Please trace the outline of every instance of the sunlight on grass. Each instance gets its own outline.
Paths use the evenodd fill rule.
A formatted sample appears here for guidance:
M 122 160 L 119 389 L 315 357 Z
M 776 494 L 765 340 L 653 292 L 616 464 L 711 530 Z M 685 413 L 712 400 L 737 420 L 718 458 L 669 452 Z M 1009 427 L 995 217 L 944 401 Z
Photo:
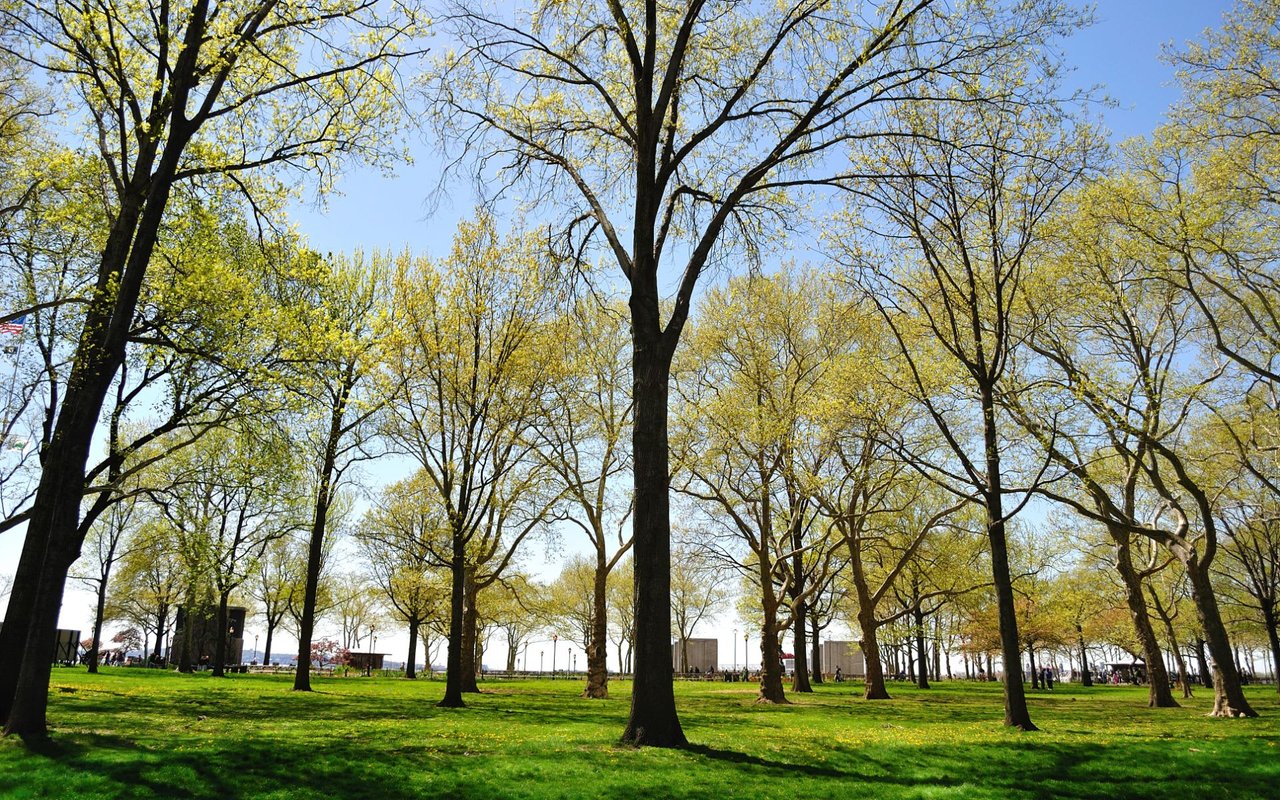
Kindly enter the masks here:
M 846 794 L 891 798 L 1273 797 L 1280 782 L 1280 705 L 1273 690 L 1253 689 L 1251 700 L 1264 716 L 1255 720 L 1210 720 L 1208 691 L 1181 709 L 1147 710 L 1143 689 L 1103 687 L 1032 694 L 1033 718 L 1045 731 L 1024 735 L 1000 725 L 1001 698 L 998 686 L 944 683 L 927 692 L 895 685 L 893 701 L 863 702 L 858 684 L 827 685 L 785 707 L 756 707 L 753 686 L 679 682 L 676 693 L 691 748 L 681 751 L 633 749 L 616 744 L 629 710 L 628 684 L 614 681 L 610 701 L 583 700 L 576 681 L 487 683 L 466 709 L 436 709 L 442 682 L 352 678 L 320 680 L 315 694 L 293 693 L 288 677 L 234 676 L 226 679 L 118 669 L 91 676 L 79 670 L 55 671 L 51 715 L 55 728 L 52 743 L 29 748 L 14 739 L 0 742 L 0 797 L 74 797 L 302 798 L 307 797 L 689 797 L 814 798 Z

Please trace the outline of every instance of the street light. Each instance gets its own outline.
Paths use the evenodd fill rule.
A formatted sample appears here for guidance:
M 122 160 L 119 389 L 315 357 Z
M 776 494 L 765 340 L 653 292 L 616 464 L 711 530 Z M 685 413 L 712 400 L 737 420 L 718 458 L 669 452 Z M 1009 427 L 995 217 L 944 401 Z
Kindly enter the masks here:
M 557 649 L 558 635 L 553 633 L 553 663 L 552 678 L 555 679 L 556 675 L 556 657 Z
M 372 643 L 374 640 L 374 633 L 375 629 L 373 625 L 370 625 L 369 630 L 370 651 L 366 660 L 366 667 L 365 676 L 371 676 L 372 652 Z
M 573 651 L 570 651 L 572 655 L 572 670 L 576 675 L 576 663 L 577 653 L 573 653 Z
M 744 642 L 744 668 L 749 668 L 749 651 L 748 647 L 749 637 L 749 631 L 744 630 L 743 634 Z
M 254 661 L 258 661 L 258 648 L 259 634 L 255 634 L 254 649 Z
M 539 675 L 541 676 L 543 673 L 543 663 L 544 651 L 539 650 L 539 655 L 540 660 L 539 669 Z

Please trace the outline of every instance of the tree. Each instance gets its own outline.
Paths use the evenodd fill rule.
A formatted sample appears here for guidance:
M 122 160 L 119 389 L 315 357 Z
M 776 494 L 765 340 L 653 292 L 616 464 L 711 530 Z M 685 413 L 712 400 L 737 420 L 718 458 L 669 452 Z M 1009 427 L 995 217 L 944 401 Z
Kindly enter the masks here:
M 635 577 L 637 590 L 636 666 L 631 711 L 623 740 L 638 745 L 677 747 L 687 744 L 676 711 L 667 650 L 670 631 L 670 517 L 667 409 L 671 364 L 702 274 L 736 256 L 757 257 L 775 221 L 785 227 L 807 186 L 831 177 L 829 152 L 849 137 L 876 135 L 868 111 L 879 106 L 922 102 L 921 78 L 993 64 L 1060 24 L 1058 5 L 962 5 L 954 12 L 931 0 L 891 4 L 872 14 L 860 5 L 836 0 L 760 6 L 694 0 L 668 5 L 578 0 L 517 11 L 515 20 L 456 4 L 446 23 L 459 41 L 434 83 L 442 127 L 466 153 L 478 153 L 480 169 L 505 158 L 503 181 L 535 186 L 531 201 L 564 208 L 566 250 L 605 252 L 628 283 L 632 338 Z M 661 293 L 668 263 L 677 271 L 675 295 L 664 311 Z
M 594 591 L 596 576 L 594 560 L 580 555 L 570 557 L 563 565 L 557 578 L 548 585 L 540 598 L 540 615 L 546 628 L 557 633 L 560 639 L 581 646 L 584 652 L 590 649 L 596 629 L 595 621 L 596 617 Z
M 364 646 L 371 651 L 373 646 L 372 635 L 385 618 L 377 586 L 365 575 L 355 572 L 349 572 L 335 576 L 333 610 L 337 617 L 341 632 L 340 644 L 343 650 L 352 650 L 361 646 L 362 633 L 369 632 L 368 637 Z
M 432 488 L 420 472 L 407 479 L 390 485 L 383 492 L 379 503 L 367 513 L 355 532 L 384 600 L 408 627 L 409 639 L 406 678 L 415 679 L 418 637 L 424 625 L 442 623 L 445 618 L 443 585 L 435 571 L 448 564 L 440 554 L 445 550 L 448 524 L 433 501 Z
M 317 271 L 307 280 L 298 281 L 289 306 L 313 311 L 303 317 L 302 337 L 296 343 L 302 365 L 295 388 L 307 412 L 314 413 L 320 424 L 304 429 L 303 438 L 310 456 L 315 488 L 301 614 L 299 618 L 299 648 L 293 690 L 310 691 L 310 642 L 314 629 L 325 544 L 338 494 L 356 465 L 377 455 L 378 420 L 387 402 L 386 386 L 377 386 L 386 328 L 390 265 L 387 259 L 375 255 L 367 265 L 362 258 L 316 263 Z
M 101 644 L 102 629 L 105 619 L 108 589 L 113 571 L 118 562 L 128 557 L 132 548 L 138 545 L 136 533 L 141 522 L 137 499 L 133 497 L 127 502 L 116 503 L 108 514 L 92 529 L 88 538 L 89 550 L 80 557 L 87 571 L 72 576 L 94 589 L 96 601 L 92 638 L 88 659 L 88 672 L 96 674 L 98 666 L 98 654 Z
M 1019 493 L 1006 474 L 1007 464 L 1018 457 L 999 410 L 1002 395 L 1014 389 L 1008 372 L 1021 347 L 1020 321 L 1026 314 L 1025 282 L 1044 241 L 1043 222 L 1059 197 L 1079 180 L 1098 142 L 1086 128 L 1075 125 L 1055 96 L 1054 65 L 1033 57 L 1006 65 L 998 78 L 975 68 L 972 79 L 937 89 L 954 103 L 893 110 L 905 136 L 868 142 L 853 153 L 853 169 L 875 176 L 854 184 L 858 197 L 869 206 L 861 220 L 876 236 L 867 242 L 850 241 L 836 248 L 867 296 L 876 306 L 907 367 L 899 388 L 913 396 L 950 450 L 950 461 L 912 460 L 923 476 L 984 508 L 1005 674 L 1005 725 L 1034 731 L 1024 694 L 1016 611 L 1005 528 L 1030 495 L 1006 508 L 1006 498 Z
M 148 494 L 173 531 L 184 562 L 190 566 L 187 614 L 192 615 L 199 590 L 207 587 L 217 602 L 214 632 L 228 631 L 228 608 L 231 596 L 257 571 L 257 562 L 271 542 L 301 528 L 299 510 L 293 500 L 298 496 L 297 465 L 291 456 L 290 443 L 269 425 L 259 423 L 211 433 L 155 467 L 165 475 Z M 222 677 L 228 660 L 228 636 L 217 635 L 212 675 Z
M 630 673 L 632 669 L 631 657 L 634 649 L 635 633 L 635 598 L 634 575 L 630 558 L 621 561 L 611 572 L 611 579 L 607 587 L 610 622 L 610 634 L 617 648 L 619 668 L 622 673 Z
M 1280 9 L 1262 0 L 1241 0 L 1225 14 L 1222 29 L 1205 31 L 1205 41 L 1166 51 L 1167 59 L 1177 67 L 1183 95 L 1172 111 L 1172 121 L 1159 135 L 1192 153 L 1196 175 L 1185 196 L 1196 212 L 1187 218 L 1203 226 L 1180 239 L 1160 239 L 1158 243 L 1179 256 L 1165 278 L 1187 292 L 1205 319 L 1213 348 L 1245 372 L 1270 383 L 1273 391 L 1280 381 L 1280 276 L 1277 272 L 1276 227 L 1280 219 L 1272 207 L 1280 191 L 1280 174 L 1277 170 L 1280 140 L 1276 133 L 1280 118 L 1274 99 L 1279 88 L 1274 67 L 1280 57 Z
M 504 634 L 508 648 L 506 667 L 507 673 L 514 673 L 518 667 L 519 652 L 523 644 L 526 654 L 529 640 L 539 627 L 539 612 L 546 604 L 542 596 L 543 587 L 529 580 L 527 576 L 518 573 L 502 579 L 490 599 L 490 611 L 494 626 Z M 521 664 L 524 671 L 529 671 L 529 665 L 522 660 Z
M 626 521 L 631 512 L 629 498 L 619 495 L 616 479 L 631 465 L 624 435 L 631 422 L 632 404 L 625 391 L 629 376 L 625 357 L 626 341 L 625 313 L 618 306 L 598 305 L 591 299 L 578 304 L 564 320 L 561 374 L 549 383 L 542 422 L 532 430 L 540 445 L 538 449 L 564 488 L 567 520 L 585 534 L 593 550 L 593 578 L 588 596 L 592 600 L 591 634 L 583 642 L 587 665 L 587 683 L 583 695 L 591 699 L 608 697 L 607 647 L 608 641 L 607 587 L 610 573 L 630 550 L 632 538 L 626 531 Z
M 183 593 L 183 583 L 180 563 L 175 554 L 172 532 L 159 515 L 151 514 L 137 533 L 137 538 L 112 576 L 104 617 L 129 621 L 155 637 L 151 652 L 153 656 L 164 656 L 163 641 L 169 627 L 170 616 L 176 608 Z
M 44 736 L 50 665 L 42 654 L 51 651 L 67 571 L 80 550 L 79 499 L 84 490 L 86 462 L 105 397 L 124 359 L 126 341 L 173 189 L 183 182 L 250 190 L 250 201 L 263 211 L 279 183 L 253 193 L 252 178 L 285 168 L 318 174 L 324 183 L 347 156 L 373 157 L 386 148 L 394 109 L 395 65 L 422 26 L 411 3 L 398 4 L 389 19 L 368 3 L 279 3 L 269 0 L 231 6 L 195 0 L 180 6 L 87 8 L 68 2 L 5 4 L 0 26 L 17 34 L 0 42 L 7 52 L 42 70 L 81 105 L 88 135 L 110 178 L 111 219 L 54 432 L 43 451 L 43 473 L 30 510 L 17 587 L 0 640 L 0 712 L 7 733 Z
M 703 548 L 691 543 L 678 543 L 673 553 L 673 566 L 671 580 L 672 592 L 671 603 L 674 633 L 678 647 L 680 671 L 687 672 L 690 668 L 687 649 L 688 643 L 698 625 L 709 616 L 714 616 L 730 597 L 729 589 L 725 584 L 725 572 L 719 560 Z
M 1280 622 L 1280 516 L 1277 512 L 1276 498 L 1264 495 L 1263 499 L 1240 503 L 1222 510 L 1222 522 L 1227 538 L 1223 551 L 1224 559 L 1230 567 L 1218 567 L 1227 584 L 1235 588 L 1242 604 L 1261 621 L 1271 651 L 1273 664 L 1280 664 L 1280 632 L 1277 627 Z
M 1253 714 L 1243 694 L 1211 580 L 1211 567 L 1220 547 L 1216 499 L 1229 485 L 1236 460 L 1207 444 L 1209 421 L 1201 411 L 1211 402 L 1218 367 L 1191 359 L 1202 337 L 1193 300 L 1173 283 L 1162 279 L 1173 262 L 1162 241 L 1184 241 L 1196 235 L 1200 220 L 1179 189 L 1186 164 L 1180 151 L 1136 141 L 1125 150 L 1131 168 L 1089 188 L 1072 229 L 1074 241 L 1062 253 L 1063 264 L 1052 276 L 1060 279 L 1054 291 L 1073 293 L 1070 316 L 1062 313 L 1040 325 L 1033 347 L 1053 365 L 1054 377 L 1040 384 L 1044 395 L 1057 394 L 1056 405 L 1073 409 L 1079 416 L 1059 415 L 1058 427 L 1072 433 L 1054 457 L 1062 463 L 1089 464 L 1093 475 L 1071 467 L 1071 478 L 1083 484 L 1090 499 L 1086 504 L 1055 494 L 1084 516 L 1112 525 L 1120 535 L 1151 538 L 1181 563 L 1187 574 L 1215 671 L 1215 715 Z M 1140 587 L 1128 591 L 1145 605 Z M 1118 563 L 1125 555 L 1128 545 L 1118 548 Z
M 283 624 L 291 607 L 301 608 L 305 586 L 307 559 L 303 543 L 295 536 L 284 536 L 269 543 L 258 560 L 257 567 L 248 584 L 247 592 L 257 603 L 267 628 L 262 657 L 263 664 L 270 664 L 275 631 Z
M 386 366 L 400 386 L 390 401 L 388 432 L 401 451 L 420 465 L 432 499 L 447 523 L 446 551 L 438 556 L 449 568 L 451 585 L 448 672 L 443 707 L 462 707 L 462 692 L 475 691 L 476 595 L 499 578 L 526 537 L 548 519 L 561 496 L 551 483 L 545 461 L 534 454 L 538 442 L 532 434 L 552 374 L 554 359 L 545 359 L 556 297 L 550 291 L 548 271 L 552 268 L 534 235 L 499 237 L 492 216 L 460 225 L 450 256 L 437 264 L 424 259 L 403 259 L 394 277 L 396 322 Z
M 783 702 L 779 636 L 790 627 L 795 635 L 798 685 L 807 689 L 806 604 L 830 572 L 837 542 L 816 512 L 810 477 L 818 474 L 830 450 L 810 446 L 815 400 L 826 392 L 825 384 L 849 340 L 843 305 L 829 292 L 821 292 L 818 273 L 785 271 L 773 276 L 752 276 L 731 281 L 725 289 L 710 291 L 700 309 L 702 321 L 689 336 L 688 369 L 680 360 L 676 386 L 681 398 L 674 450 L 678 453 L 679 491 L 699 501 L 713 522 L 738 538 L 747 551 L 741 565 L 749 565 L 763 613 L 761 702 Z
M 847 348 L 832 367 L 836 376 L 825 385 L 818 416 L 820 439 L 832 455 L 815 477 L 813 495 L 816 503 L 833 528 L 833 535 L 846 552 L 847 566 L 842 576 L 849 586 L 865 664 L 864 698 L 889 699 L 884 676 L 878 631 L 908 612 L 906 608 L 884 609 L 900 577 L 928 536 L 935 534 L 961 506 L 916 480 L 908 462 L 895 454 L 895 442 L 905 440 L 921 427 L 907 397 L 869 367 L 885 359 L 864 319 L 855 322 L 856 307 L 845 313 L 854 330 Z M 923 453 L 923 445 L 914 450 Z

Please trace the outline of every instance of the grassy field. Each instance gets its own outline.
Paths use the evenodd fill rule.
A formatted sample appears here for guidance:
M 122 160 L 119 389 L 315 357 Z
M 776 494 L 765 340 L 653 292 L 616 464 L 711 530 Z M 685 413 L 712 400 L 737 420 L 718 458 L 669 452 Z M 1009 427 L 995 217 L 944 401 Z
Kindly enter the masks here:
M 318 682 L 315 694 L 294 694 L 288 677 L 238 675 L 223 679 L 130 669 L 108 669 L 93 677 L 77 668 L 54 670 L 51 743 L 33 749 L 14 739 L 0 740 L 0 798 L 77 798 L 381 798 L 440 797 L 957 798 L 1106 797 L 1216 798 L 1280 798 L 1280 707 L 1273 688 L 1252 689 L 1250 699 L 1263 716 L 1255 720 L 1206 719 L 1210 693 L 1205 689 L 1183 709 L 1148 710 L 1142 689 L 1105 687 L 1032 692 L 1032 714 L 1042 732 L 1024 734 L 1002 728 L 999 686 L 945 683 L 927 692 L 894 685 L 895 700 L 871 703 L 859 699 L 860 684 L 828 685 L 786 707 L 755 707 L 751 685 L 680 682 L 676 687 L 682 722 L 693 747 L 680 751 L 626 748 L 615 744 L 627 718 L 628 684 L 614 682 L 610 701 L 581 700 L 576 681 L 489 683 L 465 710 L 436 709 L 442 682 L 332 677 Z

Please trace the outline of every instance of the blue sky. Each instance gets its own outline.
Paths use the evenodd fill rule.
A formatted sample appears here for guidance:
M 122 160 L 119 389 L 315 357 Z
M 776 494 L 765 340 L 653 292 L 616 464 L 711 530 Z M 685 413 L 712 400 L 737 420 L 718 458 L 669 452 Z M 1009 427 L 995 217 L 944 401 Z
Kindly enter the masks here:
M 1178 97 L 1172 69 L 1158 59 L 1163 45 L 1198 37 L 1206 27 L 1216 27 L 1229 3 L 1213 0 L 1103 0 L 1096 5 L 1097 23 L 1064 43 L 1068 62 L 1075 69 L 1068 82 L 1075 89 L 1101 84 L 1118 105 L 1105 111 L 1104 118 L 1117 140 L 1148 133 L 1161 122 L 1168 106 Z M 347 251 L 357 247 L 400 250 L 406 246 L 421 253 L 442 254 L 447 248 L 457 219 L 470 214 L 471 195 L 466 184 L 450 187 L 451 194 L 428 219 L 425 197 L 436 184 L 440 167 L 436 154 L 425 144 L 414 148 L 415 164 L 389 179 L 374 171 L 351 173 L 338 184 L 343 196 L 332 197 L 326 212 L 299 206 L 293 216 L 314 247 L 322 251 Z

